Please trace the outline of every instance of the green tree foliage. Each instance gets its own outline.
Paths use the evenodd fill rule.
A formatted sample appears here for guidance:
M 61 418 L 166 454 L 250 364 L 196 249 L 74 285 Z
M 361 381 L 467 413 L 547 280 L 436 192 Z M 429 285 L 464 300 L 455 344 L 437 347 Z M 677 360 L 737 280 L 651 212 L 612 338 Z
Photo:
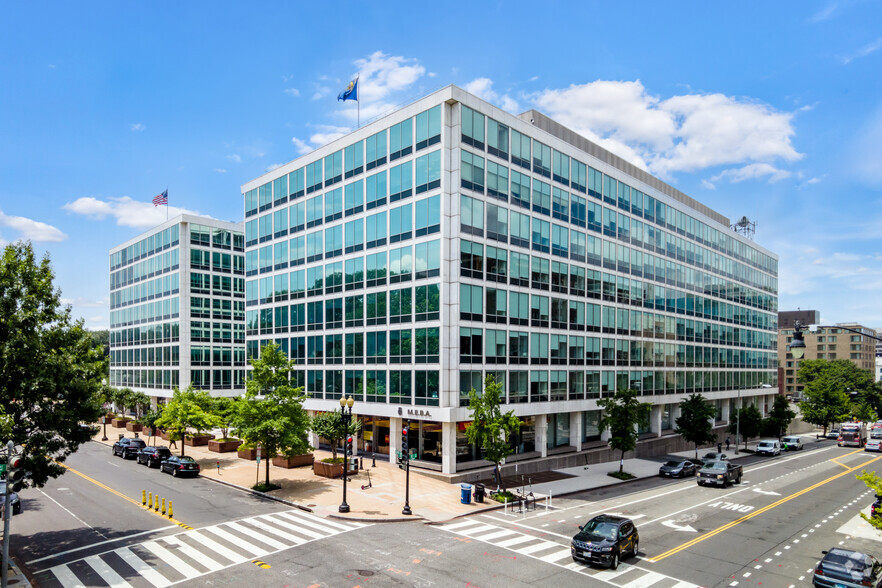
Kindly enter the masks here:
M 266 458 L 266 485 L 270 486 L 270 458 L 276 455 L 296 455 L 306 453 L 311 449 L 307 436 L 311 421 L 302 406 L 305 398 L 302 388 L 294 388 L 289 385 L 288 375 L 295 362 L 289 361 L 277 344 L 269 343 L 262 350 L 259 358 L 251 360 L 252 378 L 246 382 L 246 394 L 238 403 L 235 434 L 251 446 L 260 445 Z
M 221 430 L 222 436 L 224 440 L 228 439 L 228 432 L 231 427 L 235 426 L 238 416 L 238 405 L 239 397 L 220 397 L 212 398 L 210 408 L 211 412 L 218 417 L 218 426 Z
M 680 415 L 675 421 L 676 426 L 675 432 L 682 436 L 686 441 L 695 444 L 695 457 L 698 458 L 698 446 L 716 441 L 716 436 L 713 431 L 712 422 L 716 414 L 715 409 L 700 393 L 694 393 L 680 403 Z
M 82 444 L 91 439 L 90 431 L 79 426 L 80 422 L 95 423 L 101 411 L 98 394 L 103 376 L 103 355 L 93 347 L 81 320 L 73 321 L 70 308 L 61 304 L 60 293 L 53 285 L 53 273 L 48 256 L 37 262 L 31 244 L 18 243 L 4 247 L 0 262 L 0 403 L 9 418 L 10 429 L 4 439 L 9 439 L 22 448 L 27 485 L 40 487 L 66 471 L 57 462 L 62 462 Z
M 485 380 L 483 393 L 479 394 L 474 388 L 469 393 L 469 406 L 472 422 L 466 427 L 465 434 L 468 441 L 483 449 L 485 459 L 494 463 L 498 473 L 500 463 L 513 451 L 510 441 L 510 436 L 520 430 L 520 421 L 511 410 L 505 413 L 501 411 L 502 384 L 495 381 L 494 376 L 488 374 Z M 499 475 L 500 484 L 505 492 L 503 477 Z
M 127 408 L 130 408 L 134 412 L 136 420 L 141 418 L 145 412 L 150 408 L 150 397 L 142 392 L 135 392 L 133 391 L 126 400 L 127 400 Z
M 761 433 L 763 424 L 763 417 L 758 407 L 752 403 L 747 406 L 736 410 L 734 415 L 732 415 L 728 431 L 733 434 L 740 434 L 744 442 L 746 448 L 748 440 L 757 436 Z
M 189 433 L 199 433 L 207 431 L 218 425 L 218 418 L 209 411 L 211 398 L 207 392 L 199 390 L 195 390 L 190 386 L 184 390 L 174 389 L 172 399 L 165 406 L 160 417 L 155 421 L 155 425 L 168 430 L 172 439 L 181 441 L 181 455 L 185 455 L 185 448 L 184 437 Z
M 104 358 L 104 375 L 105 379 L 109 379 L 109 368 L 110 364 L 109 351 L 109 330 L 89 330 L 87 331 L 90 337 L 93 348 L 100 350 Z
M 651 410 L 651 404 L 638 402 L 638 390 L 629 389 L 625 390 L 618 390 L 613 397 L 606 398 L 598 401 L 597 405 L 604 411 L 600 423 L 601 430 L 610 429 L 610 448 L 621 451 L 619 474 L 623 472 L 623 462 L 625 453 L 634 449 L 639 437 L 637 425 L 646 421 L 649 417 Z
M 876 472 L 870 471 L 862 470 L 860 474 L 856 475 L 856 479 L 863 481 L 868 488 L 873 490 L 876 496 L 882 495 L 882 480 Z M 861 512 L 861 517 L 871 525 L 882 532 L 882 516 L 878 515 L 872 518 Z
M 148 439 L 148 445 L 151 445 L 150 440 L 152 439 L 155 428 L 157 428 L 157 423 L 162 413 L 161 409 L 157 409 L 153 410 L 150 410 L 144 413 L 138 420 L 139 424 L 147 428 L 150 432 L 150 436 Z
M 131 405 L 131 400 L 135 392 L 129 388 L 120 388 L 118 389 L 114 389 L 111 393 L 111 399 L 116 409 L 117 414 L 121 417 L 126 417 L 126 408 Z
M 339 412 L 323 412 L 315 415 L 311 420 L 311 430 L 319 437 L 328 441 L 331 447 L 332 453 L 332 458 L 335 462 L 337 458 L 337 447 L 341 445 L 342 441 L 347 435 L 357 435 L 361 428 L 361 422 L 354 418 L 349 426 L 348 430 L 343 426 L 343 422 Z
M 779 394 L 775 396 L 774 402 L 768 416 L 764 421 L 762 429 L 766 435 L 779 437 L 785 434 L 791 422 L 796 416 L 796 412 L 790 408 L 790 403 L 785 396 Z
M 852 362 L 845 360 L 802 360 L 798 374 L 798 381 L 804 385 L 803 398 L 800 407 L 804 421 L 823 427 L 824 435 L 831 424 L 847 420 L 853 411 L 848 391 L 855 391 L 859 399 L 863 391 L 873 388 L 872 377 L 868 371 L 857 368 Z

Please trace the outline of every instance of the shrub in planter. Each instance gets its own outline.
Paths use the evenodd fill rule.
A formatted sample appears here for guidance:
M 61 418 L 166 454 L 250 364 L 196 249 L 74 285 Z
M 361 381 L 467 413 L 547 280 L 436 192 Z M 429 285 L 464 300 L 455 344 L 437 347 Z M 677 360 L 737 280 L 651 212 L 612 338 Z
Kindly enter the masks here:
M 314 461 L 313 453 L 290 456 L 277 456 L 272 458 L 272 463 L 274 466 L 288 469 L 303 466 L 312 465 Z
M 236 451 L 242 443 L 240 440 L 233 438 L 222 438 L 218 439 L 213 439 L 208 442 L 208 447 L 209 451 L 221 453 Z
M 118 428 L 124 428 L 130 419 L 126 418 L 118 417 L 111 421 L 112 426 Z
M 332 460 L 322 460 L 320 461 L 315 461 L 313 467 L 315 475 L 330 478 L 335 478 L 342 477 L 343 473 L 343 464 L 341 459 L 338 463 L 327 463 Z
M 237 454 L 239 458 L 250 460 L 256 460 L 256 448 L 247 446 L 243 444 L 237 448 Z
M 215 437 L 209 434 L 197 434 L 195 435 L 185 435 L 184 442 L 187 446 L 204 446 L 208 445 L 209 441 Z
M 131 432 L 140 432 L 144 429 L 142 425 L 134 421 L 128 421 L 125 425 L 126 429 Z

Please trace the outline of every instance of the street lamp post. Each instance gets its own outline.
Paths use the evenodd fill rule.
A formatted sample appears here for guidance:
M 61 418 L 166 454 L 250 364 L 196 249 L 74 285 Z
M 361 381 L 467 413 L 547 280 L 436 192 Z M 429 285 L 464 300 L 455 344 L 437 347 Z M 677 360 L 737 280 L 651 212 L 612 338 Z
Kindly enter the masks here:
M 350 426 L 352 418 L 352 408 L 355 402 L 351 395 L 347 400 L 344 395 L 340 400 L 340 408 L 341 419 L 344 429 L 344 439 L 343 490 L 343 499 L 341 504 L 337 510 L 341 513 L 346 513 L 350 512 L 350 508 L 346 501 L 348 464 L 348 444 L 346 440 L 349 434 Z
M 738 392 L 738 406 L 736 414 L 736 442 L 735 455 L 739 454 L 740 430 L 741 399 L 741 390 L 739 387 Z
M 102 441 L 107 441 L 108 439 L 106 432 L 107 417 L 106 414 L 102 417 L 103 430 L 103 434 Z

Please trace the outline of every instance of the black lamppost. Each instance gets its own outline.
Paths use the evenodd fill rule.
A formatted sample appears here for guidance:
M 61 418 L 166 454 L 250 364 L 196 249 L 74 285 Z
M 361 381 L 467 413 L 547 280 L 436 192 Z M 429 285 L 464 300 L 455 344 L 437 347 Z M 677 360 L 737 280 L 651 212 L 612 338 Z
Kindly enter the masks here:
M 794 324 L 794 335 L 789 347 L 791 355 L 795 360 L 799 360 L 803 358 L 805 353 L 805 344 L 803 336 L 803 328 L 800 321 L 796 320 Z
M 102 441 L 107 441 L 108 439 L 106 432 L 107 417 L 106 414 L 102 417 L 103 430 L 103 434 Z
M 346 501 L 349 444 L 347 440 L 349 436 L 351 420 L 352 420 L 352 408 L 355 402 L 351 395 L 347 400 L 344 395 L 340 400 L 340 409 L 341 419 L 344 430 L 344 440 L 343 489 L 343 499 L 341 504 L 337 510 L 341 513 L 346 513 L 350 512 L 350 508 Z

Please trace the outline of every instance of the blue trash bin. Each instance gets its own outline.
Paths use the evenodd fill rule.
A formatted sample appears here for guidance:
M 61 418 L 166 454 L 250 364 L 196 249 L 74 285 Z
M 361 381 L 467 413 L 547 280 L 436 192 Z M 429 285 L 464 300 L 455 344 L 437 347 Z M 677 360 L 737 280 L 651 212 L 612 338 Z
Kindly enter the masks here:
M 472 488 L 471 484 L 463 483 L 461 485 L 461 504 L 471 504 L 471 494 Z

